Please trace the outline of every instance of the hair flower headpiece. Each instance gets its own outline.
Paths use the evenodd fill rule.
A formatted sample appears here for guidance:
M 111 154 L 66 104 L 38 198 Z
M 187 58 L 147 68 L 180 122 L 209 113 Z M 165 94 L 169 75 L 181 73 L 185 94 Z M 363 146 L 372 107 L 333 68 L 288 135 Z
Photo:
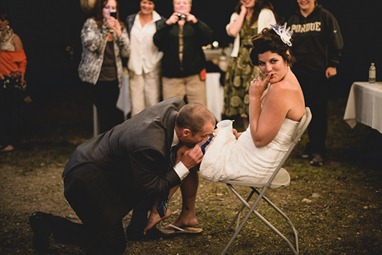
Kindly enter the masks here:
M 290 27 L 287 28 L 286 25 L 288 24 L 284 23 L 284 25 L 274 24 L 276 25 L 271 24 L 272 29 L 278 34 L 283 42 L 289 46 L 292 46 L 291 39 L 292 35 L 292 31 L 290 31 Z

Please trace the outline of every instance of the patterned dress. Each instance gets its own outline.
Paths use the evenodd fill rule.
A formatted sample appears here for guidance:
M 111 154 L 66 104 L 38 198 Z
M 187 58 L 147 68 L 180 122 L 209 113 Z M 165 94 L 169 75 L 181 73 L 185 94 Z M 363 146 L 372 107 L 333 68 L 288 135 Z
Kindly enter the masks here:
M 250 20 L 246 19 L 240 31 L 240 46 L 238 56 L 230 58 L 227 72 L 226 72 L 224 88 L 224 114 L 227 116 L 236 116 L 238 115 L 243 118 L 248 118 L 248 111 L 249 103 L 248 92 L 251 80 L 255 77 L 259 75 L 259 68 L 253 65 L 250 58 L 250 52 L 252 48 L 252 37 L 257 34 L 258 26 L 258 21 L 250 25 Z

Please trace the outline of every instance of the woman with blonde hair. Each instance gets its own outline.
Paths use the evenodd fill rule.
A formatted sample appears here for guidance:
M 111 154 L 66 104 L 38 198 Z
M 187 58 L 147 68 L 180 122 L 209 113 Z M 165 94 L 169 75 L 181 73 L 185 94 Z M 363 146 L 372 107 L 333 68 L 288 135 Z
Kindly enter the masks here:
M 166 19 L 160 15 L 155 10 L 155 0 L 140 0 L 140 11 L 137 13 L 129 15 L 126 19 L 126 23 L 129 35 L 131 52 L 128 62 L 130 92 L 131 95 L 132 111 L 131 115 L 133 116 L 140 112 L 147 107 L 153 106 L 159 102 L 161 97 L 161 60 L 163 55 L 153 43 L 153 34 L 165 23 Z

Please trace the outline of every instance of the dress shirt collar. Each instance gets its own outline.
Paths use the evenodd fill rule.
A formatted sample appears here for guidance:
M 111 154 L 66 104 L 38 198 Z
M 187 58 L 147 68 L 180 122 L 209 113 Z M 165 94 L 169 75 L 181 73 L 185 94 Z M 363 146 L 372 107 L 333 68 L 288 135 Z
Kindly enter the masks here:
M 173 146 L 177 145 L 179 142 L 179 138 L 178 138 L 176 133 L 174 128 L 174 134 L 173 138 L 172 145 Z

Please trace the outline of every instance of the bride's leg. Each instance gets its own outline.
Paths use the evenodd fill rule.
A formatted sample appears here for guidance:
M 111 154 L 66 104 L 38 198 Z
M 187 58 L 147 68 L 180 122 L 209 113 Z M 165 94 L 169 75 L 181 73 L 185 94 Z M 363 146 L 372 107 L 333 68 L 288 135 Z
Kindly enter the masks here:
M 156 202 L 155 204 L 150 212 L 147 225 L 146 226 L 144 230 L 145 235 L 150 229 L 151 229 L 158 223 L 162 220 L 167 218 L 171 216 L 172 213 L 170 209 L 167 209 L 167 210 L 163 218 L 162 219 L 156 210 Z
M 182 196 L 182 208 L 181 212 L 179 216 L 172 224 L 179 227 L 190 226 L 194 226 L 198 224 L 198 221 L 196 215 L 196 210 L 195 205 L 198 186 L 198 171 L 192 171 L 183 181 L 181 186 Z
M 181 185 L 182 195 L 182 210 L 180 216 L 175 220 L 174 224 L 181 226 L 192 226 L 198 224 L 198 221 L 195 214 L 195 206 L 196 196 L 198 185 L 198 175 L 196 171 L 192 171 L 183 181 Z M 168 208 L 165 215 L 162 219 L 157 211 L 157 200 L 153 206 L 151 211 L 149 215 L 148 223 L 145 229 L 145 233 L 152 228 L 158 223 L 162 220 L 171 216 L 171 212 Z M 182 157 L 186 150 L 191 149 L 183 145 L 177 152 L 177 158 L 176 163 L 178 163 Z M 177 186 L 170 189 L 169 196 L 169 201 L 179 187 Z M 210 145 L 209 143 L 207 147 Z
M 153 205 L 149 215 L 148 222 L 144 230 L 144 234 L 145 233 L 152 228 L 158 223 L 162 220 L 163 220 L 171 216 L 172 213 L 170 209 L 168 209 L 163 217 L 160 217 L 159 212 L 158 214 L 157 207 L 158 201 L 155 201 L 155 202 Z M 169 194 L 169 201 L 173 195 L 179 187 L 180 186 L 176 186 L 172 188 L 171 187 Z

